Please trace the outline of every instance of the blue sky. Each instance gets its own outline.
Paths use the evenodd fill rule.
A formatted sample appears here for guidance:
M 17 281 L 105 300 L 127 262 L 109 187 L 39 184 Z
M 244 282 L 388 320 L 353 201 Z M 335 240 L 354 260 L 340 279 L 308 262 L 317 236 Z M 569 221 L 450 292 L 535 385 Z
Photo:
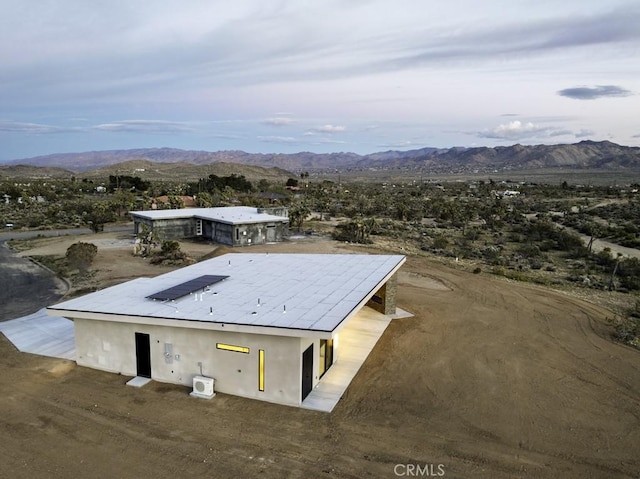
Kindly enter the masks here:
M 640 145 L 640 3 L 636 1 L 552 0 L 447 0 L 315 0 L 220 1 L 216 0 L 95 0 L 0 0 L 0 161 L 52 153 L 147 147 L 170 147 L 210 151 L 238 149 L 250 152 L 349 151 L 363 154 L 382 150 L 433 147 L 571 143 L 587 139 L 612 141 L 626 145 Z

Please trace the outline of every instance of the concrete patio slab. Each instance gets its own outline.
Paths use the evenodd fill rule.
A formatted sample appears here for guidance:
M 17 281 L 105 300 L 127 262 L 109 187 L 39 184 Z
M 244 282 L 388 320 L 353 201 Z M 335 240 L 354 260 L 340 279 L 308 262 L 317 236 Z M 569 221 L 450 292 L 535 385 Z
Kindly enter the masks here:
M 75 339 L 73 322 L 63 317 L 53 317 L 48 315 L 44 308 L 30 315 L 0 323 L 0 330 L 19 351 L 51 357 L 71 360 L 75 360 Z
M 364 307 L 338 334 L 337 358 L 335 362 L 322 378 L 318 384 L 301 403 L 302 408 L 324 412 L 331 412 L 337 404 L 362 365 L 391 321 L 391 317 L 379 313 L 368 307 Z

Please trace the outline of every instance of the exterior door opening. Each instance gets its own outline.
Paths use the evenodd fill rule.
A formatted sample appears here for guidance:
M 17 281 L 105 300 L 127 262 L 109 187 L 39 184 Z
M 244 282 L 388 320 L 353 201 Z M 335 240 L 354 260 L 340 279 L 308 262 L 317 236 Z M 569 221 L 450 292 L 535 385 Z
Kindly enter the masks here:
M 151 369 L 150 346 L 150 338 L 149 334 L 136 332 L 135 334 L 136 354 L 136 358 L 137 376 L 151 378 Z
M 312 344 L 302 353 L 302 402 L 308 395 L 312 391 L 313 380 L 313 357 L 314 353 L 313 344 Z
M 276 240 L 276 228 L 275 224 L 268 224 L 266 228 L 266 238 L 267 242 L 275 242 Z

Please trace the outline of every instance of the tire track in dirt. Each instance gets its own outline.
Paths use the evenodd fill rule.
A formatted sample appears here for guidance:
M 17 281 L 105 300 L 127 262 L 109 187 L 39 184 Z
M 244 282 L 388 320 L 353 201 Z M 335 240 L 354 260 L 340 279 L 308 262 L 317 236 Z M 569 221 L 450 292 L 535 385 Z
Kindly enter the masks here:
M 591 371 L 596 372 L 612 383 L 623 389 L 623 393 L 631 400 L 637 401 L 640 411 L 640 387 L 632 384 L 619 378 L 616 373 L 608 371 L 603 367 L 596 364 L 589 356 L 588 350 L 580 349 L 582 352 L 578 353 L 568 344 L 553 333 L 553 322 L 548 314 L 536 311 L 543 318 L 550 336 L 554 339 L 558 347 L 579 361 L 584 365 L 588 366 Z M 596 341 L 603 342 L 607 345 L 609 350 L 614 349 L 617 347 L 625 348 L 625 346 L 614 343 L 601 337 L 599 333 L 594 326 L 593 312 L 596 308 L 588 308 L 581 304 L 577 304 L 573 301 L 569 300 L 569 302 L 574 303 L 577 310 L 570 315 L 571 320 L 575 327 L 576 332 L 582 333 L 573 335 L 573 339 L 582 338 L 589 347 L 599 353 L 603 353 L 605 349 L 600 345 L 596 344 Z M 556 299 L 553 305 L 547 304 L 548 307 L 552 307 L 555 311 L 560 312 L 566 311 L 566 306 L 558 304 Z M 605 388 L 607 387 L 592 381 L 590 383 Z M 577 313 L 581 313 L 583 317 L 578 317 Z M 585 320 L 588 325 L 588 329 L 585 328 Z M 603 359 L 600 355 L 598 359 Z

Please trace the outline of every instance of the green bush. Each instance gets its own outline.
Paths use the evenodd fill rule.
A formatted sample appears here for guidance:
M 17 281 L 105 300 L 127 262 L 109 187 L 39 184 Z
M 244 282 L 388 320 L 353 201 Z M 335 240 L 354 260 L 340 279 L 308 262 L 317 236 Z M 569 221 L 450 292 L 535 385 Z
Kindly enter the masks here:
M 631 315 L 626 317 L 618 318 L 615 323 L 615 332 L 614 337 L 620 341 L 636 347 L 640 347 L 639 337 L 640 339 L 640 319 Z
M 618 275 L 622 287 L 628 290 L 640 290 L 640 261 L 636 258 L 629 258 L 620 263 L 618 271 Z
M 187 255 L 180 248 L 180 242 L 169 240 L 167 241 L 162 241 L 161 250 L 150 259 L 151 264 L 161 264 L 165 263 L 174 264 L 180 264 L 188 259 Z
M 433 243 L 433 247 L 437 249 L 444 249 L 448 246 L 449 242 L 449 241 L 445 235 L 439 234 L 434 238 Z
M 97 254 L 98 250 L 97 246 L 92 243 L 79 242 L 71 245 L 66 252 L 66 257 L 67 263 L 70 269 L 78 269 L 81 273 L 86 272 Z

